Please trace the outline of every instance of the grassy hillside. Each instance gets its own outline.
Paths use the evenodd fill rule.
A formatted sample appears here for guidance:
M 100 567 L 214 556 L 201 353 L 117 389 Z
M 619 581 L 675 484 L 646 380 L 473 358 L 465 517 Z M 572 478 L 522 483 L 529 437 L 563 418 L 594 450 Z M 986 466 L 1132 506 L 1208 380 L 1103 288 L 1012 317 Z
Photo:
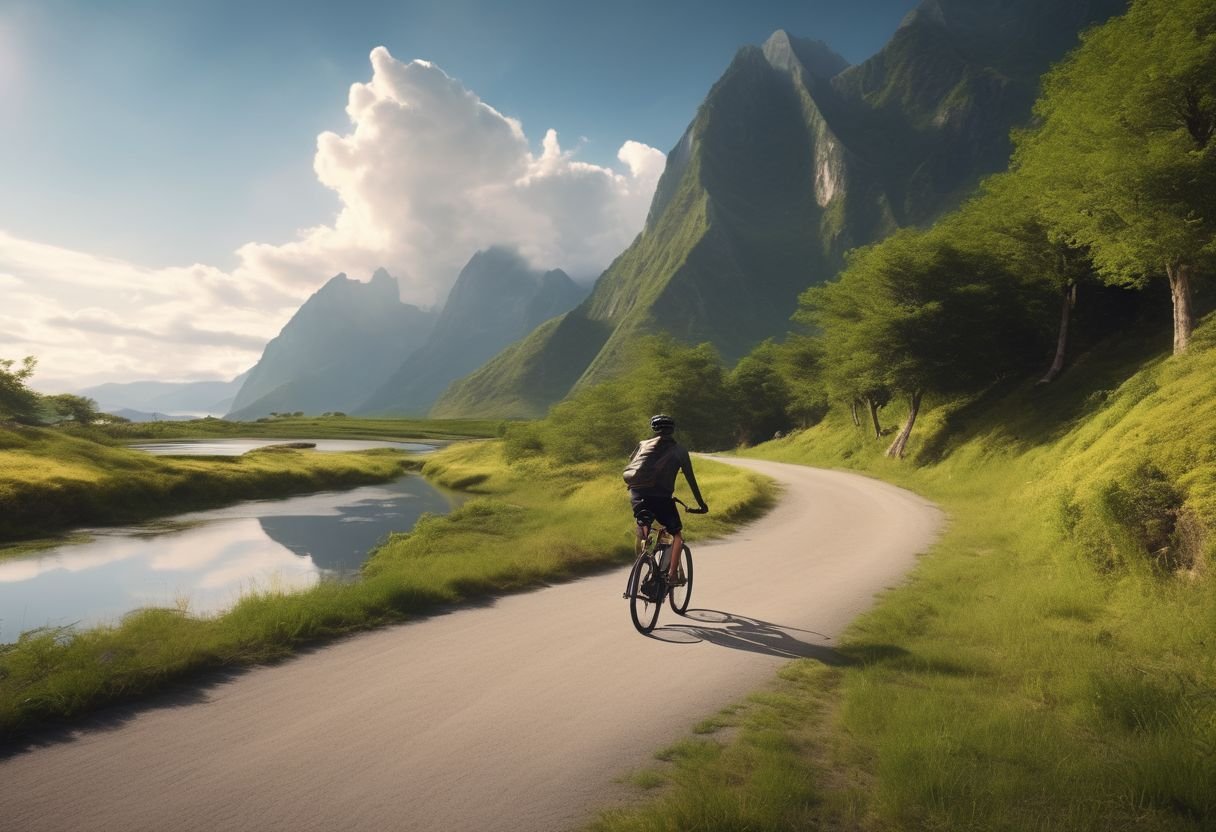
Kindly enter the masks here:
M 539 586 L 632 560 L 632 519 L 617 463 L 561 467 L 541 457 L 507 463 L 499 441 L 458 444 L 428 458 L 422 473 L 444 485 L 477 495 L 449 516 L 424 516 L 411 532 L 392 536 L 365 564 L 363 579 L 353 583 L 322 582 L 308 591 L 286 594 L 271 592 L 244 597 L 230 612 L 210 618 L 193 618 L 180 609 L 147 609 L 129 615 L 118 625 L 79 632 L 69 628 L 32 631 L 13 644 L 0 645 L 0 738 L 46 719 L 70 717 L 112 701 L 134 698 L 192 677 L 209 668 L 249 665 L 285 657 L 300 647 L 415 616 L 449 605 Z M 714 515 L 690 518 L 687 529 L 693 540 L 724 534 L 771 505 L 774 494 L 768 479 L 727 466 L 698 462 L 701 483 L 715 493 L 732 494 L 732 499 L 715 503 Z
M 400 475 L 405 470 L 406 456 L 391 450 L 328 454 L 268 447 L 236 457 L 168 458 L 154 456 L 53 429 L 0 427 L 0 540 L 30 537 L 84 524 L 110 525 L 211 505 L 383 481 Z
M 963 402 L 939 403 L 926 414 L 904 464 L 882 459 L 884 445 L 838 412 L 818 427 L 753 449 L 754 456 L 865 471 L 936 499 L 952 516 L 948 531 L 905 585 L 891 592 L 849 631 L 833 666 L 804 661 L 789 664 L 770 689 L 702 724 L 699 736 L 662 753 L 659 764 L 634 778 L 658 795 L 643 811 L 606 813 L 594 829 L 793 829 L 1180 830 L 1216 829 L 1216 586 L 1212 574 L 1216 521 L 1216 319 L 1200 327 L 1191 355 L 1167 358 L 1168 339 L 1134 335 L 1094 348 L 1048 388 L 1027 384 Z M 890 428 L 903 413 L 888 413 L 883 423 Z

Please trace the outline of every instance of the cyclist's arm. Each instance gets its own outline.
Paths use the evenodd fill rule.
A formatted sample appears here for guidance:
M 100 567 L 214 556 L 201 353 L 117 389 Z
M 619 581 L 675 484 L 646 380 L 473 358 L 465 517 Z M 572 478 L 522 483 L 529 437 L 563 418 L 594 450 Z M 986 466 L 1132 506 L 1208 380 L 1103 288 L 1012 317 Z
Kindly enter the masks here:
M 681 468 L 693 494 L 694 498 L 697 502 L 699 507 L 704 510 L 707 506 L 700 492 L 694 474 L 690 456 L 686 450 L 682 451 Z

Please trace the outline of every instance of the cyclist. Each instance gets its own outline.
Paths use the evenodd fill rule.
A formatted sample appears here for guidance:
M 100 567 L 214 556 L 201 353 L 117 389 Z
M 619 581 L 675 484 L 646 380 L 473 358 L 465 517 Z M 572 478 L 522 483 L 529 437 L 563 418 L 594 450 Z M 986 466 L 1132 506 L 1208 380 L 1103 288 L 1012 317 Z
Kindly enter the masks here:
M 683 548 L 682 522 L 674 500 L 675 481 L 679 472 L 683 473 L 702 514 L 709 510 L 698 488 L 688 451 L 674 440 L 675 421 L 671 416 L 661 414 L 651 417 L 650 424 L 655 436 L 638 444 L 630 458 L 625 477 L 637 526 L 636 534 L 641 545 L 645 514 L 649 514 L 662 525 L 673 538 L 668 576 L 670 585 L 677 585 L 679 554 Z

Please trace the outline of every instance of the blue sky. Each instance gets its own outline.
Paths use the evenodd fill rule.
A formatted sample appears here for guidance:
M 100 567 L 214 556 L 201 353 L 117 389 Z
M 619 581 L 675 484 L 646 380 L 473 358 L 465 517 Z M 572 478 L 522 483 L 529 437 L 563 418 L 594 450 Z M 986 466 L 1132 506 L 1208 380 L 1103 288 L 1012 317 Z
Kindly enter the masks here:
M 537 151 L 547 128 L 556 128 L 564 150 L 577 149 L 577 159 L 612 166 L 621 143 L 632 139 L 666 151 L 674 144 L 707 90 L 742 44 L 760 42 L 776 28 L 825 40 L 853 63 L 868 57 L 886 41 L 915 0 L 845 0 L 585 3 L 481 1 L 328 3 L 306 2 L 0 0 L 0 231 L 26 239 L 157 268 L 201 262 L 227 269 L 235 264 L 234 250 L 250 241 L 279 242 L 292 239 L 299 228 L 330 222 L 340 206 L 336 194 L 319 183 L 312 167 L 319 132 L 349 130 L 345 108 L 349 86 L 370 79 L 369 51 L 384 44 L 398 61 L 427 58 L 503 114 L 519 119 Z

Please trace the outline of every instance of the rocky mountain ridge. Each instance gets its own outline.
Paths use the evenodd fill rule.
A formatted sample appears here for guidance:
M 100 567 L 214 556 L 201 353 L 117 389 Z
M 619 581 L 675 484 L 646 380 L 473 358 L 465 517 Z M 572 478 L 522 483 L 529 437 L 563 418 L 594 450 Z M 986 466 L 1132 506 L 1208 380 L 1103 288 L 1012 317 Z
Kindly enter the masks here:
M 800 292 L 837 274 L 847 250 L 881 239 L 901 226 L 924 224 L 956 206 L 984 176 L 1004 168 L 1010 152 L 1009 131 L 1028 120 L 1040 76 L 1074 44 L 1081 30 L 1122 10 L 1123 0 L 927 0 L 910 14 L 880 53 L 853 67 L 823 44 L 776 32 L 764 45 L 743 47 L 711 90 L 669 157 L 642 234 L 598 279 L 588 299 L 560 319 L 545 324 L 449 389 L 432 410 L 432 416 L 537 416 L 576 387 L 620 372 L 630 345 L 647 332 L 665 331 L 686 342 L 711 341 L 730 362 L 764 339 L 784 334 Z

